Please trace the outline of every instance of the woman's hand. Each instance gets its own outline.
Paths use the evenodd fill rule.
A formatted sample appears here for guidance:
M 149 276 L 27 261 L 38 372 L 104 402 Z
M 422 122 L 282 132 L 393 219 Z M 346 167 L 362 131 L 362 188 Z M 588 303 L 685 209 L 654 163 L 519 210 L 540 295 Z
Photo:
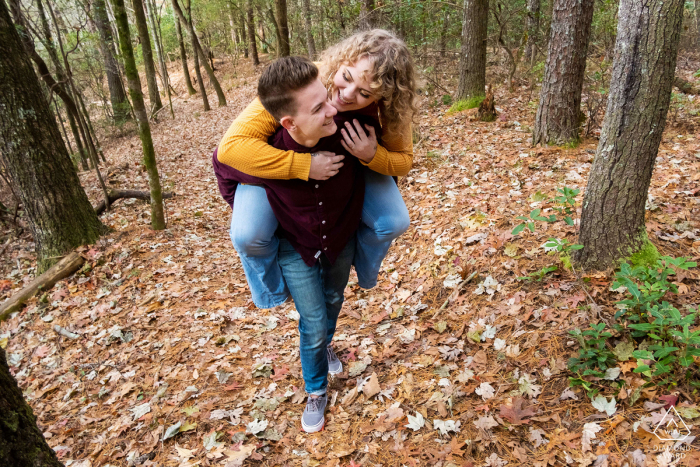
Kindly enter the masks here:
M 369 135 L 363 130 L 357 119 L 353 120 L 354 127 L 349 122 L 345 122 L 345 128 L 341 129 L 342 138 L 341 143 L 348 152 L 367 164 L 371 162 L 375 155 L 377 150 L 378 144 L 374 127 L 365 124 L 365 127 L 369 133 Z

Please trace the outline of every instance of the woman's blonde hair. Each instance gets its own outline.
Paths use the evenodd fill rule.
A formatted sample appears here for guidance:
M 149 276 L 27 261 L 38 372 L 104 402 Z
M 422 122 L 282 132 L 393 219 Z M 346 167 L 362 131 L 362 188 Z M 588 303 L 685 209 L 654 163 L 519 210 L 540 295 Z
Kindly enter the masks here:
M 400 127 L 410 123 L 417 112 L 415 104 L 416 88 L 414 67 L 410 53 L 405 43 L 390 32 L 380 29 L 375 29 L 357 33 L 327 49 L 321 54 L 322 68 L 321 73 L 327 87 L 332 88 L 335 75 L 341 65 L 351 65 L 363 58 L 368 58 L 371 64 L 370 74 L 367 78 L 372 92 L 379 97 L 378 102 L 382 119 L 384 133 L 392 134 L 400 131 Z

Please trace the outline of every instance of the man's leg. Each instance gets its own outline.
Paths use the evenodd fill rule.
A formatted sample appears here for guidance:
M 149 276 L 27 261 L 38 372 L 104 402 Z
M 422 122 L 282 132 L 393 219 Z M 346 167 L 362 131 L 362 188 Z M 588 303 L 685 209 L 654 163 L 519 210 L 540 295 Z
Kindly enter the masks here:
M 258 308 L 271 308 L 282 304 L 288 297 L 289 293 L 277 261 L 278 240 L 275 234 L 278 224 L 277 220 L 271 208 L 264 187 L 249 185 L 239 185 L 236 190 L 233 209 L 230 234 L 232 242 L 239 255 L 250 288 L 253 301 Z
M 357 233 L 357 249 L 355 255 L 354 263 L 358 278 L 358 285 L 365 289 L 374 287 L 377 282 L 377 276 L 382 262 L 388 251 L 392 241 L 406 231 L 410 225 L 410 219 L 409 214 L 398 188 L 392 177 L 379 174 L 365 167 L 365 195 L 361 223 Z

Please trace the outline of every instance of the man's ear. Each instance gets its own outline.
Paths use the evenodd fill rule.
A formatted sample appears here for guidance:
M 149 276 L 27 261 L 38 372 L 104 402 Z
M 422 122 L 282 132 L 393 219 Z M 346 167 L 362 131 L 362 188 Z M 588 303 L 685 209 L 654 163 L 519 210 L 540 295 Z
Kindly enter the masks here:
M 280 119 L 280 123 L 283 127 L 289 131 L 294 130 L 296 129 L 296 125 L 292 117 L 290 116 L 285 116 Z

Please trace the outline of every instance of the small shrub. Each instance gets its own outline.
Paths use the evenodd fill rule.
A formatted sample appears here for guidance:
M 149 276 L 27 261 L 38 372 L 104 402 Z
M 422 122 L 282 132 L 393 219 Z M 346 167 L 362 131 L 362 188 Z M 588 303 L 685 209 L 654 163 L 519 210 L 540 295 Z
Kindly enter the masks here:
M 467 99 L 456 101 L 451 107 L 448 111 L 448 113 L 453 113 L 479 107 L 479 106 L 485 98 L 485 96 L 475 96 Z
M 443 105 L 450 105 L 453 103 L 453 99 L 451 95 L 447 94 L 446 94 L 444 95 L 443 95 L 441 100 Z

